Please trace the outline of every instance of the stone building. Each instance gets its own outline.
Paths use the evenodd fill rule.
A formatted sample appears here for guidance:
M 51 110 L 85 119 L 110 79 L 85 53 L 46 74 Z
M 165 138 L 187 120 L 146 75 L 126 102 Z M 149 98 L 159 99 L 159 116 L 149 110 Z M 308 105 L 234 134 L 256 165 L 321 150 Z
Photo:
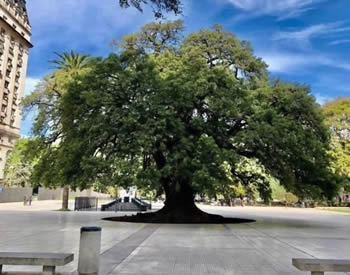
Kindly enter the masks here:
M 31 35 L 31 29 L 28 18 L 25 0 L 0 0 L 0 182 L 3 178 L 3 172 L 7 156 L 13 147 L 15 140 L 19 138 L 20 134 L 20 127 L 21 117 L 20 102 L 23 97 L 25 87 L 25 83 L 28 55 L 28 51 L 32 46 L 30 41 Z

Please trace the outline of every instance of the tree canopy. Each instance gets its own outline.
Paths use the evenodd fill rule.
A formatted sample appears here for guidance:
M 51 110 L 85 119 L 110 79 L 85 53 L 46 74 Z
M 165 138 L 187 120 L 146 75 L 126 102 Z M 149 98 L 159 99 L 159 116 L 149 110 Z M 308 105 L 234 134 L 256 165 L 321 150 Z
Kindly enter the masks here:
M 57 103 L 57 123 L 50 124 L 50 130 L 40 137 L 47 145 L 59 134 L 60 144 L 52 144 L 35 167 L 37 178 L 54 181 L 58 177 L 75 188 L 85 188 L 95 183 L 128 187 L 134 185 L 153 190 L 163 190 L 166 195 L 165 207 L 153 217 L 155 221 L 201 221 L 213 218 L 195 208 L 193 200 L 196 193 L 206 194 L 215 193 L 223 186 L 253 185 L 262 192 L 270 187 L 261 176 L 263 172 L 276 178 L 288 190 L 302 197 L 328 197 L 336 190 L 336 182 L 328 169 L 329 161 L 328 153 L 329 135 L 319 108 L 306 86 L 279 81 L 269 81 L 266 64 L 254 54 L 248 42 L 240 41 L 236 36 L 217 25 L 210 29 L 188 35 L 184 40 L 178 39 L 180 25 L 178 21 L 167 23 L 167 29 L 173 26 L 174 30 L 164 36 L 164 29 L 157 24 L 149 24 L 131 38 L 127 36 L 123 43 L 124 47 L 117 53 L 95 61 L 84 74 L 74 75 L 64 86 L 66 92 Z M 260 169 L 245 169 L 251 162 Z
M 89 55 L 76 53 L 73 51 L 70 52 L 56 53 L 57 58 L 59 59 L 52 60 L 51 63 L 55 64 L 55 69 L 63 71 L 71 73 L 69 74 L 76 73 L 77 73 L 87 67 L 87 65 L 89 61 Z
M 326 123 L 330 130 L 332 135 L 331 144 L 331 148 L 330 152 L 332 159 L 331 166 L 335 173 L 339 174 L 340 176 L 344 177 L 345 188 L 350 192 L 350 98 L 339 98 L 335 100 L 330 102 L 329 102 L 322 107 L 322 111 L 326 117 Z
M 143 5 L 150 5 L 152 8 L 154 12 L 156 18 L 160 18 L 164 16 L 164 12 L 172 12 L 176 15 L 181 14 L 182 12 L 182 4 L 181 0 L 119 0 L 119 3 L 121 7 L 125 8 L 134 7 L 138 9 L 138 10 L 142 12 L 143 10 Z

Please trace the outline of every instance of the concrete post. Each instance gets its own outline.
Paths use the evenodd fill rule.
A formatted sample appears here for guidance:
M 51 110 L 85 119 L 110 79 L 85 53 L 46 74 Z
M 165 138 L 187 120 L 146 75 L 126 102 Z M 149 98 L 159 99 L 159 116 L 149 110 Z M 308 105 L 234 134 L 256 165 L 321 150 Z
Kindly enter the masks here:
M 99 271 L 99 262 L 101 242 L 101 227 L 82 227 L 81 229 L 79 254 L 78 271 L 79 275 L 97 275 Z

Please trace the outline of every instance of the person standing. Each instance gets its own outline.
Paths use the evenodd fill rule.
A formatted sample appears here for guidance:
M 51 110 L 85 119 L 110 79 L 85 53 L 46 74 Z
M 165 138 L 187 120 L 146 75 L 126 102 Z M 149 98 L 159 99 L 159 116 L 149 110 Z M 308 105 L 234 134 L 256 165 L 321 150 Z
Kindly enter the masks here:
M 241 207 L 244 207 L 244 202 L 243 197 L 244 196 L 240 195 L 240 203 Z

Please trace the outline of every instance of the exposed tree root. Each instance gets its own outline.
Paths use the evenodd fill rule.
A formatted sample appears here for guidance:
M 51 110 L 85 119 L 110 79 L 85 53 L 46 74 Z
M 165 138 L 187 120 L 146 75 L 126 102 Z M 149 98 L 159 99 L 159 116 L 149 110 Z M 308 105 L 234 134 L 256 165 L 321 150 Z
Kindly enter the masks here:
M 155 223 L 182 224 L 224 224 L 229 223 L 233 224 L 255 222 L 255 220 L 248 219 L 234 218 L 226 218 L 222 216 L 208 213 L 204 212 L 195 206 L 190 209 L 183 209 L 179 208 L 171 209 L 164 207 L 157 212 L 147 213 L 139 213 L 135 215 L 129 216 L 114 217 L 104 218 L 104 220 L 123 222 L 144 223 Z

